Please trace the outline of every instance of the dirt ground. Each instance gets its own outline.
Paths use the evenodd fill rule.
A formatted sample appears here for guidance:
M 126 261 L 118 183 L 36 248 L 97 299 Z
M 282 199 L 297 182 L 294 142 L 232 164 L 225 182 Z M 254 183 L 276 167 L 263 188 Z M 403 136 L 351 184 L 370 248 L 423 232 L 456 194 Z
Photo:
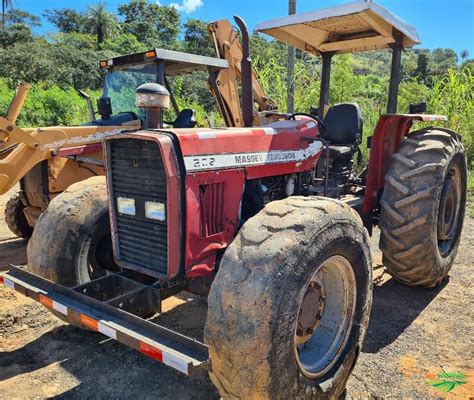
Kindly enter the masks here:
M 377 246 L 378 236 L 376 232 L 372 241 L 376 268 L 373 309 L 364 348 L 348 385 L 347 396 L 351 398 L 435 398 L 439 397 L 466 398 L 474 396 L 473 313 L 474 219 L 467 217 L 458 256 L 447 283 L 435 289 L 410 288 L 397 283 L 385 275 L 380 267 L 381 256 Z M 207 376 L 188 378 L 102 335 L 74 328 L 59 321 L 40 305 L 2 286 L 0 292 L 0 399 L 73 398 L 116 398 L 211 399 L 219 397 Z M 160 323 L 201 340 L 207 300 L 191 296 L 180 296 L 166 300 L 165 307 L 169 312 L 158 317 Z M 23 264 L 26 260 L 25 242 L 14 237 L 8 230 L 3 220 L 3 209 L 8 195 L 0 197 L 0 269 L 7 269 L 9 264 Z M 458 386 L 447 395 L 427 383 L 427 375 L 437 375 L 443 371 L 465 373 L 467 382 Z

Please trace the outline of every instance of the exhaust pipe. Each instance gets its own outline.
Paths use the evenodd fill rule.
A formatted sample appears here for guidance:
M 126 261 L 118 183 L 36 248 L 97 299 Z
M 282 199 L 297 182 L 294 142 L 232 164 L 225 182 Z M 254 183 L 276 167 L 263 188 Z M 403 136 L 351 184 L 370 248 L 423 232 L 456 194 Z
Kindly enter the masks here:
M 243 56 L 241 62 L 241 72 L 242 94 L 242 109 L 244 125 L 246 127 L 253 127 L 253 93 L 252 70 L 252 61 L 250 55 L 249 33 L 246 24 L 242 18 L 238 16 L 234 16 L 234 19 L 238 26 L 242 35 L 242 44 Z
M 93 106 L 92 101 L 89 95 L 85 92 L 81 90 L 77 90 L 77 92 L 79 95 L 81 97 L 86 100 L 90 116 L 92 122 L 95 122 L 96 120 L 95 111 Z

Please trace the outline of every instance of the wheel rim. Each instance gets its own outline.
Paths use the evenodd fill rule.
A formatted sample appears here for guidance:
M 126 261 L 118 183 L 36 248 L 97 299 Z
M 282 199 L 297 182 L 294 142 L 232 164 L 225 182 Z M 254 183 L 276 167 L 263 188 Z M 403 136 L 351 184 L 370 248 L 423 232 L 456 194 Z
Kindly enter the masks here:
M 437 232 L 438 248 L 442 256 L 447 256 L 452 250 L 456 241 L 458 236 L 461 213 L 462 185 L 461 171 L 457 165 L 453 164 L 448 171 L 444 182 L 439 205 L 438 214 Z
M 299 309 L 299 313 L 294 335 L 294 345 L 296 358 L 299 368 L 304 375 L 312 379 L 322 376 L 335 364 L 342 352 L 349 338 L 354 319 L 356 298 L 356 283 L 353 269 L 349 261 L 344 256 L 336 255 L 329 258 L 318 268 L 309 281 Z
M 79 266 L 81 279 L 81 283 L 83 283 L 106 275 L 110 272 L 119 271 L 118 267 L 113 259 L 111 239 L 108 233 L 97 235 L 90 234 L 84 242 L 81 249 L 81 253 L 79 259 Z

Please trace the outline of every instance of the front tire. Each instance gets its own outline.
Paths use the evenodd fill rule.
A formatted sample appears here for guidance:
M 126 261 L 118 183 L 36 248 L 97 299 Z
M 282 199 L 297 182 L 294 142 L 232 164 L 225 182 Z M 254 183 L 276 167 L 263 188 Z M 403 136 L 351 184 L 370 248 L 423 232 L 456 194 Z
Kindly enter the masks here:
M 209 307 L 205 330 L 205 341 L 209 346 L 211 363 L 210 376 L 223 398 L 291 399 L 296 398 L 338 398 L 344 391 L 346 382 L 359 354 L 368 322 L 372 297 L 371 260 L 367 234 L 358 215 L 345 204 L 331 199 L 292 197 L 287 199 L 270 203 L 258 214 L 246 222 L 233 242 L 225 253 L 208 298 Z M 329 329 L 340 329 L 340 334 L 324 333 Z M 304 347 L 310 347 L 314 350 L 303 353 Z
M 27 248 L 28 264 L 28 270 L 53 282 L 70 287 L 82 284 L 106 274 L 107 269 L 117 269 L 113 259 L 105 181 L 105 177 L 94 177 L 71 185 L 68 189 L 53 199 L 46 210 L 39 218 Z
M 393 157 L 392 164 L 385 178 L 385 186 L 381 201 L 381 210 L 379 226 L 381 231 L 380 248 L 383 254 L 383 263 L 394 278 L 405 284 L 432 287 L 440 283 L 447 275 L 454 262 L 460 239 L 466 206 L 467 170 L 465 152 L 459 135 L 450 130 L 438 128 L 427 128 L 416 132 L 402 142 L 399 151 Z
M 20 193 L 16 193 L 7 201 L 5 208 L 5 221 L 9 229 L 13 233 L 17 236 L 28 240 L 31 236 L 33 232 L 33 228 L 29 225 L 24 212 L 25 206 L 21 199 Z

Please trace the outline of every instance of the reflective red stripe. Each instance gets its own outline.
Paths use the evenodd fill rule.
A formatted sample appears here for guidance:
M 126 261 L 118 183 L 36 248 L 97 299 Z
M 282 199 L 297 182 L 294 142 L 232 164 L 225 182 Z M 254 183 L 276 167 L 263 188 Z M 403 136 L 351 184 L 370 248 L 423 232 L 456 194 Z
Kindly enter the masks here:
M 162 351 L 154 347 L 143 342 L 140 342 L 140 346 L 139 350 L 144 354 L 160 362 L 163 362 L 163 356 Z
M 82 314 L 80 314 L 80 319 L 82 324 L 92 329 L 97 331 L 98 329 L 98 321 L 86 315 Z
M 0 276 L 0 284 L 3 284 L 4 282 L 4 277 L 2 276 Z
M 39 302 L 45 306 L 49 308 L 53 308 L 53 301 L 51 299 L 44 295 L 40 294 L 39 297 Z

